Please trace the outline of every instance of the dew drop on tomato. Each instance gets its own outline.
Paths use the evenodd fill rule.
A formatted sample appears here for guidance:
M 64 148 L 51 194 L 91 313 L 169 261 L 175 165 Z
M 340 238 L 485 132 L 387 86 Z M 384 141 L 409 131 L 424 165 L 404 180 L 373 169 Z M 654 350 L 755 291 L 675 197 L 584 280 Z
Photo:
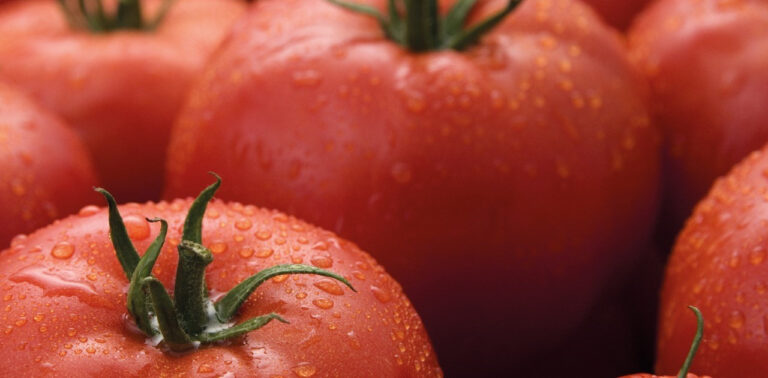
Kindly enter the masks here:
M 53 247 L 51 251 L 52 256 L 58 259 L 68 259 L 73 255 L 75 250 L 74 246 L 67 242 L 60 242 Z
M 312 301 L 313 304 L 317 307 L 321 309 L 329 309 L 333 307 L 334 306 L 334 302 L 332 300 L 324 298 L 320 298 Z
M 315 283 L 314 282 L 314 286 L 330 294 L 335 295 L 343 295 L 343 290 L 340 285 L 333 281 L 327 280 L 322 280 Z
M 382 303 L 386 303 L 390 301 L 391 297 L 389 293 L 376 286 L 371 286 L 371 290 L 375 298 L 381 302 Z
M 84 207 L 79 210 L 78 215 L 82 217 L 87 217 L 95 214 L 99 212 L 100 208 L 94 205 L 89 205 Z
M 307 363 L 302 363 L 304 364 L 300 364 L 292 369 L 293 372 L 300 377 L 310 377 L 316 374 L 318 372 L 317 371 L 316 367 L 312 365 Z
M 149 225 L 145 218 L 137 215 L 126 215 L 123 219 L 126 229 L 130 238 L 134 240 L 143 240 L 150 236 L 150 230 Z

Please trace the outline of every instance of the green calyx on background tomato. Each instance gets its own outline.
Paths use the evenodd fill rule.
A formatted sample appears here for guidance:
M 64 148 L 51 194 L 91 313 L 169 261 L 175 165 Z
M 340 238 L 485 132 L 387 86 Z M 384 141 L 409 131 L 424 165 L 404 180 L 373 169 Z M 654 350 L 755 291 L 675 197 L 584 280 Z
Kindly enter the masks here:
M 313 266 L 298 264 L 285 264 L 273 266 L 258 272 L 240 283 L 214 303 L 208 296 L 205 280 L 205 267 L 213 261 L 212 253 L 202 245 L 202 220 L 208 203 L 222 182 L 217 175 L 216 182 L 204 189 L 192 204 L 185 220 L 182 239 L 178 247 L 179 255 L 173 299 L 169 295 L 162 283 L 150 274 L 164 243 L 168 226 L 165 220 L 157 218 L 148 221 L 161 223 L 161 231 L 142 257 L 139 256 L 130 239 L 114 199 L 106 190 L 99 188 L 95 189 L 106 198 L 109 208 L 110 235 L 119 261 L 130 283 L 127 295 L 127 306 L 139 329 L 148 336 L 162 336 L 162 340 L 171 351 L 182 351 L 194 348 L 202 343 L 210 343 L 234 338 L 260 328 L 275 319 L 287 323 L 285 319 L 274 313 L 255 317 L 236 325 L 231 324 L 232 318 L 251 293 L 261 284 L 272 277 L 288 274 L 315 274 L 333 278 L 340 281 L 356 292 L 351 284 L 342 276 Z
M 105 10 L 102 0 L 93 0 L 89 1 L 79 0 L 58 0 L 68 21 L 73 28 L 85 29 L 97 33 L 110 32 L 123 29 L 142 30 L 153 30 L 163 19 L 173 0 L 163 0 L 160 9 L 151 21 L 143 20 L 141 0 L 121 0 L 117 2 L 116 10 L 111 14 Z
M 327 0 L 332 3 L 357 12 L 369 15 L 377 19 L 387 37 L 393 41 L 415 52 L 449 49 L 461 50 L 477 42 L 479 38 L 497 25 L 523 1 L 521 0 L 509 0 L 506 7 L 495 14 L 465 29 L 464 24 L 470 12 L 476 3 L 476 0 L 459 0 L 453 5 L 445 16 L 441 18 L 438 12 L 438 0 L 388 0 L 388 15 L 384 16 L 378 9 L 370 6 L 338 0 Z

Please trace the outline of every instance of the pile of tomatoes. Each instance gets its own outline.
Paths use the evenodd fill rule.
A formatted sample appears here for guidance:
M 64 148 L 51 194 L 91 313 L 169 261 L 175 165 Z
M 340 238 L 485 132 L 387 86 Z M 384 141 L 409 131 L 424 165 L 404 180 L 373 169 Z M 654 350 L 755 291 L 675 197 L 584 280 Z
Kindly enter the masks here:
M 614 376 L 645 370 L 675 375 L 684 363 L 699 322 L 687 308 L 695 305 L 703 316 L 703 338 L 689 371 L 719 377 L 760 377 L 768 375 L 768 197 L 768 83 L 768 0 L 255 0 L 0 0 L 0 299 L 0 376 L 19 371 L 38 376 L 94 375 L 161 376 L 525 376 L 529 377 Z M 259 283 L 235 296 L 240 283 Z M 234 296 L 239 306 L 225 309 Z

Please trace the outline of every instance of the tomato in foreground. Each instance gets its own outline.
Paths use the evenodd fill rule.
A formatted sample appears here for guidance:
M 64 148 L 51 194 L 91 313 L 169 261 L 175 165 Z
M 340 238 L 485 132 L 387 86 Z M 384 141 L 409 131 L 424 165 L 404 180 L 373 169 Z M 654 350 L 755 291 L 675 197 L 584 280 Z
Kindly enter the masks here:
M 151 376 L 174 375 L 207 376 L 442 376 L 423 324 L 399 286 L 371 257 L 343 239 L 284 214 L 237 203 L 209 202 L 219 182 L 205 189 L 194 203 L 191 199 L 168 202 L 123 205 L 117 208 L 111 195 L 100 189 L 110 203 L 109 210 L 87 205 L 78 215 L 66 218 L 25 237 L 16 238 L 11 248 L 0 253 L 0 283 L 5 311 L 0 316 L 4 351 L 0 371 L 20 371 L 33 376 L 102 375 Z M 145 253 L 140 258 L 134 248 Z
M 96 183 L 93 166 L 82 142 L 59 118 L 40 107 L 17 90 L 0 83 L 0 248 L 4 249 L 15 235 L 32 231 L 51 222 L 55 219 L 74 213 L 93 199 L 90 190 Z
M 246 4 L 233 0 L 205 0 L 164 1 L 126 0 L 119 3 L 126 8 L 121 17 L 107 18 L 113 22 L 99 23 L 97 12 L 82 14 L 76 1 L 34 0 L 9 3 L 0 9 L 0 77 L 21 88 L 47 108 L 62 116 L 83 138 L 93 158 L 101 182 L 125 201 L 157 200 L 160 196 L 164 161 L 171 125 L 192 80 L 198 76 L 209 55 L 216 47 L 236 18 L 242 14 Z M 93 11 L 103 0 L 86 0 L 87 8 Z M 171 4 L 163 18 L 155 19 L 165 4 Z M 62 9 L 69 9 L 70 24 Z M 130 17 L 144 10 L 143 17 Z
M 401 282 L 426 322 L 447 374 L 500 374 L 516 361 L 557 339 L 581 321 L 600 291 L 636 259 L 649 235 L 655 214 L 659 168 L 658 137 L 649 120 L 643 79 L 630 67 L 619 40 L 580 2 L 524 1 L 493 1 L 478 3 L 464 23 L 467 1 L 456 3 L 449 22 L 428 11 L 430 2 L 405 1 L 408 11 L 383 27 L 376 19 L 325 1 L 266 0 L 256 1 L 215 56 L 178 117 L 169 152 L 166 196 L 189 195 L 190 182 L 198 185 L 206 180 L 200 169 L 216 170 L 237 183 L 222 190 L 221 198 L 258 203 L 292 213 L 355 241 L 373 254 Z M 362 11 L 388 14 L 385 1 L 370 1 Z M 399 27 L 407 23 L 420 24 L 407 33 Z M 443 32 L 431 34 L 439 23 Z M 360 4 L 343 4 L 361 10 Z
M 699 203 L 677 240 L 668 265 L 662 291 L 659 322 L 657 372 L 671 372 L 684 355 L 695 323 L 679 304 L 688 303 L 697 306 L 707 318 L 704 343 L 692 367 L 693 371 L 704 372 L 718 378 L 738 377 L 742 378 L 765 377 L 768 372 L 768 355 L 766 327 L 768 308 L 768 285 L 766 281 L 768 226 L 768 203 L 765 198 L 768 191 L 768 150 L 764 149 L 752 154 L 733 169 L 728 175 L 718 179 L 707 197 Z
M 659 0 L 642 14 L 630 32 L 629 37 L 633 58 L 652 84 L 655 114 L 666 137 L 665 185 L 667 192 L 664 206 L 667 228 L 676 233 L 690 214 L 695 204 L 704 197 L 716 178 L 725 174 L 739 161 L 768 142 L 768 106 L 768 52 L 768 3 L 761 0 L 728 1 L 710 0 Z

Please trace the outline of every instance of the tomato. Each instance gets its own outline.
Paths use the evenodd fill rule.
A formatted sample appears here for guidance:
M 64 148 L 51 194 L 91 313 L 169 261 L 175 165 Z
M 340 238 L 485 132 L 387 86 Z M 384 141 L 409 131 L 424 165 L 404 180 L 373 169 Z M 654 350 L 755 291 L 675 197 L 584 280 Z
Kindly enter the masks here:
M 642 78 L 631 69 L 618 39 L 579 2 L 526 1 L 486 36 L 463 51 L 447 49 L 414 53 L 387 39 L 377 20 L 322 1 L 265 0 L 256 2 L 219 51 L 192 92 L 175 125 L 169 150 L 166 196 L 183 196 L 206 180 L 203 170 L 217 171 L 237 183 L 222 190 L 221 198 L 254 203 L 291 212 L 353 240 L 371 253 L 401 282 L 424 318 L 448 374 L 497 375 L 517 360 L 558 338 L 580 322 L 602 288 L 631 263 L 649 234 L 655 215 L 659 169 L 659 138 L 650 124 Z M 483 20 L 507 2 L 482 2 L 470 14 L 469 25 Z M 430 42 L 416 33 L 418 45 Z M 385 1 L 368 3 L 382 10 Z
M 760 0 L 732 1 L 702 0 L 659 0 L 641 16 L 630 32 L 629 37 L 633 58 L 648 77 L 652 85 L 656 116 L 667 140 L 665 175 L 666 188 L 665 211 L 669 230 L 678 231 L 698 200 L 705 196 L 716 177 L 725 174 L 733 165 L 768 141 L 768 109 L 764 105 L 768 100 L 768 69 L 768 3 Z
M 12 237 L 20 233 L 30 232 L 59 218 L 76 212 L 80 208 L 91 201 L 89 190 L 96 182 L 93 166 L 83 144 L 71 130 L 57 117 L 44 110 L 17 90 L 0 83 L 0 210 L 0 245 L 5 249 Z
M 635 17 L 650 0 L 623 0 L 619 1 L 613 0 L 582 0 L 586 3 L 593 7 L 597 13 L 601 15 L 608 24 L 621 30 L 627 29 Z
M 368 255 L 354 245 L 326 231 L 279 212 L 215 200 L 205 207 L 216 185 L 205 190 L 194 205 L 190 199 L 167 202 L 122 205 L 108 220 L 108 210 L 94 206 L 84 207 L 77 216 L 66 218 L 14 242 L 11 248 L 0 253 L 0 282 L 5 310 L 2 315 L 4 357 L 0 362 L 0 371 L 21 371 L 33 376 L 93 376 L 118 372 L 126 376 L 313 376 L 442 376 L 422 323 L 398 284 Z M 182 294 L 209 289 L 215 306 L 198 339 L 217 334 L 212 328 L 230 327 L 219 306 L 231 296 L 225 292 L 256 272 L 266 272 L 265 268 L 285 263 L 301 271 L 326 269 L 325 276 L 352 281 L 357 294 L 332 278 L 313 275 L 274 275 L 245 300 L 232 322 L 264 315 L 290 323 L 271 322 L 236 339 L 195 346 L 193 341 L 186 344 L 194 350 L 178 353 L 165 352 L 162 346 L 177 350 L 174 336 L 161 314 L 173 313 L 192 340 L 190 311 L 181 311 Z M 174 290 L 175 303 L 155 300 L 155 286 L 134 292 L 134 282 L 169 286 L 174 278 L 183 283 Z M 209 258 L 201 264 L 178 256 L 189 252 L 185 246 L 196 245 L 195 238 L 205 244 L 201 255 Z M 139 320 L 136 298 L 151 298 L 153 311 L 144 314 L 146 323 Z M 162 332 L 161 344 L 141 333 L 143 325 Z M 146 256 L 131 266 L 128 250 L 132 244 Z M 157 313 L 157 322 L 146 321 L 147 314 Z M 143 261 L 156 258 L 154 269 Z M 130 288 L 125 274 L 132 272 Z M 145 217 L 160 217 L 150 223 Z M 177 268 L 177 259 L 185 263 Z M 144 278 L 151 272 L 155 278 Z
M 765 283 L 766 252 L 765 241 L 767 236 L 765 216 L 768 212 L 765 194 L 768 190 L 765 173 L 768 168 L 768 153 L 765 149 L 751 154 L 726 176 L 717 180 L 709 194 L 697 206 L 677 240 L 668 265 L 661 297 L 659 324 L 657 371 L 672 372 L 676 360 L 681 360 L 685 352 L 685 344 L 695 324 L 679 305 L 685 302 L 697 306 L 709 321 L 705 327 L 704 345 L 699 352 L 692 369 L 710 374 L 715 377 L 763 377 L 768 371 L 768 353 L 765 348 L 766 312 L 768 305 Z
M 174 3 L 156 30 L 117 30 L 109 32 L 93 33 L 70 27 L 57 0 L 37 1 L 17 1 L 0 9 L 0 77 L 20 87 L 46 107 L 59 114 L 81 135 L 94 159 L 100 181 L 125 200 L 140 201 L 159 198 L 163 174 L 163 164 L 171 125 L 191 82 L 199 73 L 208 56 L 223 37 L 231 24 L 244 10 L 245 4 L 232 0 L 187 0 Z M 160 1 L 143 1 L 148 13 L 155 14 Z

